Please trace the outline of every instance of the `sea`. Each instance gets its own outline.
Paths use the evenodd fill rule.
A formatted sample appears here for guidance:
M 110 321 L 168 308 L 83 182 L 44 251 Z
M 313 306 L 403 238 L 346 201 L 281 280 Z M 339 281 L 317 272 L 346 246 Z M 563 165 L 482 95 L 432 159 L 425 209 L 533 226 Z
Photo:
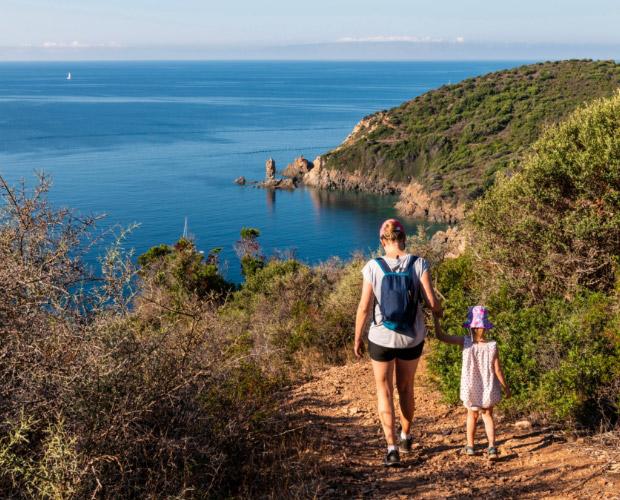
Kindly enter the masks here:
M 272 157 L 279 171 L 300 154 L 310 159 L 339 145 L 361 118 L 374 112 L 390 108 L 430 90 L 471 77 L 522 64 L 514 61 L 444 62 L 161 62 L 42 62 L 0 63 L 0 173 L 10 184 L 24 180 L 29 187 L 35 186 L 35 172 L 46 172 L 54 182 L 48 197 L 55 206 L 71 208 L 78 215 L 104 215 L 98 226 L 112 243 L 112 231 L 133 227 L 122 244 L 137 255 L 160 243 L 173 244 L 184 232 L 186 219 L 188 233 L 203 252 L 219 246 L 221 270 L 229 280 L 241 282 L 240 265 L 234 249 L 241 227 L 256 227 L 264 255 L 292 254 L 311 265 L 335 256 L 346 259 L 356 252 L 370 253 L 378 248 L 378 228 L 382 220 L 397 215 L 393 207 L 395 199 L 367 194 L 317 191 L 309 188 L 277 192 L 233 184 L 238 175 L 255 181 L 264 178 L 265 161 Z M 405 226 L 412 232 L 422 223 L 431 233 L 441 227 L 422 220 L 404 219 Z M 89 265 L 95 269 L 104 251 L 104 243 L 88 254 Z

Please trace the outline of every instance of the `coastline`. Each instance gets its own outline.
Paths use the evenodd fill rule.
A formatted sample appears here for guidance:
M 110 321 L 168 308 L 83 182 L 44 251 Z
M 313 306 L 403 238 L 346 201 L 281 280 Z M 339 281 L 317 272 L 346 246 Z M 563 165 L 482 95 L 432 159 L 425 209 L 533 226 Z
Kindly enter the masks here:
M 54 177 L 53 202 L 73 207 L 82 214 L 108 214 L 100 225 L 102 230 L 139 223 L 140 227 L 130 234 L 125 243 L 139 254 L 160 243 L 173 243 L 182 232 L 184 217 L 188 218 L 189 230 L 202 250 L 223 246 L 220 259 L 227 277 L 240 282 L 238 260 L 233 247 L 242 226 L 259 227 L 265 253 L 296 247 L 299 258 L 314 265 L 334 254 L 346 259 L 357 250 L 368 252 L 376 250 L 375 226 L 383 219 L 396 216 L 395 199 L 360 195 L 378 192 L 360 184 L 352 197 L 335 189 L 329 195 L 312 197 L 309 192 L 280 190 L 274 195 L 266 190 L 243 188 L 232 183 L 234 178 L 263 179 L 265 157 L 272 153 L 282 169 L 290 159 L 305 153 L 310 160 L 338 146 L 358 121 L 371 111 L 394 107 L 414 96 L 445 83 L 509 66 L 509 62 L 485 63 L 381 63 L 381 72 L 374 63 L 291 64 L 199 63 L 102 64 L 104 63 L 33 63 L 3 67 L 0 115 L 15 126 L 2 126 L 5 148 L 1 155 L 3 175 L 14 182 L 40 168 Z M 336 185 L 352 184 L 353 179 L 326 173 Z M 89 262 L 96 268 L 99 258 L 95 254 Z M 57 120 L 59 114 L 77 119 Z M 67 83 L 66 73 L 71 70 L 73 79 Z M 418 221 L 409 219 L 413 231 Z
M 420 183 L 412 182 L 408 184 L 391 181 L 377 175 L 367 176 L 358 170 L 351 173 L 332 168 L 325 167 L 325 155 L 319 155 L 312 161 L 308 161 L 302 156 L 295 158 L 281 173 L 283 177 L 279 179 L 275 178 L 275 166 L 273 173 L 267 173 L 264 181 L 252 181 L 248 183 L 252 186 L 272 190 L 293 190 L 302 185 L 316 189 L 329 191 L 357 192 L 385 196 L 398 196 L 399 200 L 395 203 L 394 208 L 404 216 L 424 220 L 430 222 L 450 225 L 459 223 L 463 218 L 465 209 L 463 204 L 444 201 L 439 192 L 427 192 Z M 247 183 L 246 178 L 236 178 L 234 182 L 243 186 Z M 267 163 L 273 160 L 269 159 Z

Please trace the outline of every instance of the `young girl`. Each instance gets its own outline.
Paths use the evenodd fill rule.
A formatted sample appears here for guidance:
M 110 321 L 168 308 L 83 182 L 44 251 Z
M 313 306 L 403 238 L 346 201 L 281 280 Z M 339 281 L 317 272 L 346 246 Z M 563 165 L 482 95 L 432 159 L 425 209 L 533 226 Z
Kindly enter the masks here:
M 466 426 L 467 444 L 464 448 L 464 453 L 468 455 L 474 455 L 474 439 L 477 421 L 481 414 L 488 440 L 488 457 L 495 460 L 498 456 L 498 452 L 495 446 L 495 429 L 493 417 L 493 407 L 501 400 L 501 392 L 500 385 L 504 389 L 506 397 L 510 397 L 510 390 L 506 383 L 500 362 L 496 342 L 487 340 L 485 336 L 486 331 L 493 327 L 488 318 L 488 311 L 482 306 L 469 307 L 467 320 L 463 326 L 469 329 L 470 336 L 450 336 L 443 333 L 440 326 L 438 317 L 434 316 L 436 334 L 438 339 L 445 342 L 462 346 L 462 365 L 460 391 L 460 397 L 468 411 Z

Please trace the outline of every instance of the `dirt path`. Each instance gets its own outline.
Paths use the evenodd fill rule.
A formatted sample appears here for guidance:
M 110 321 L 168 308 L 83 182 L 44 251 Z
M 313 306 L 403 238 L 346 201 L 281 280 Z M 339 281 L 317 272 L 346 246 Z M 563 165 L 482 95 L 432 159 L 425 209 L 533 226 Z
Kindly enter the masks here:
M 317 493 L 317 497 L 350 498 L 472 498 L 620 498 L 620 451 L 611 447 L 597 446 L 587 440 L 570 441 L 561 433 L 542 428 L 518 427 L 497 417 L 497 430 L 500 459 L 491 464 L 482 453 L 486 445 L 482 424 L 478 429 L 477 457 L 464 457 L 459 453 L 464 443 L 464 408 L 449 408 L 441 403 L 439 395 L 427 382 L 423 357 L 417 378 L 416 389 L 415 452 L 401 457 L 404 465 L 400 468 L 386 468 L 381 465 L 386 450 L 376 413 L 374 389 L 370 363 L 365 361 L 324 371 L 314 380 L 296 389 L 290 409 L 295 412 L 296 418 L 316 440 L 305 452 L 319 459 L 321 474 L 324 478 Z

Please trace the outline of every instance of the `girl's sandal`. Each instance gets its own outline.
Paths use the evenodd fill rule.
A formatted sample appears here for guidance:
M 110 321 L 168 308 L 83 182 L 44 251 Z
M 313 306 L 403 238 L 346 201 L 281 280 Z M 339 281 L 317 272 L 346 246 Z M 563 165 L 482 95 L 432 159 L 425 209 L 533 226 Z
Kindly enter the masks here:
M 496 447 L 489 447 L 487 451 L 489 460 L 496 460 L 498 457 L 498 451 Z
M 475 452 L 474 447 L 469 446 L 465 446 L 462 451 L 465 455 L 471 456 L 475 455 Z

